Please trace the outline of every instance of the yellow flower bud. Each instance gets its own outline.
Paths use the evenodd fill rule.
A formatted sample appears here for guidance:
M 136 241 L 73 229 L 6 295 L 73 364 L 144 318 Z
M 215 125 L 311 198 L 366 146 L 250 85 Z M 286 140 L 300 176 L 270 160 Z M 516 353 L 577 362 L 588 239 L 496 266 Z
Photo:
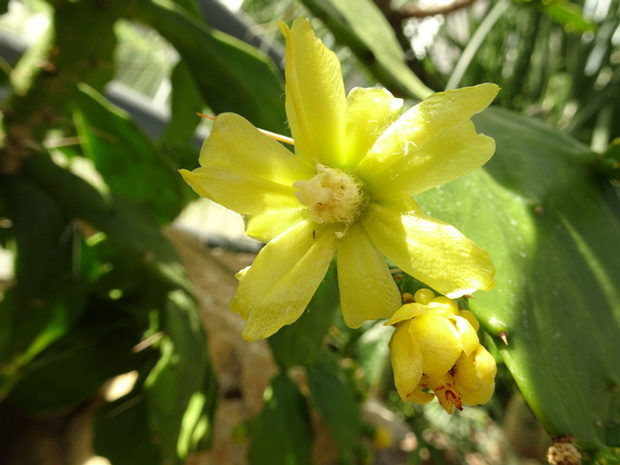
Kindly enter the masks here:
M 422 404 L 429 403 L 436 395 L 442 407 L 451 414 L 454 406 L 461 411 L 463 404 L 471 405 L 482 404 L 488 401 L 494 392 L 494 380 L 497 370 L 495 361 L 489 352 L 480 344 L 477 334 L 479 324 L 474 315 L 466 310 L 460 310 L 454 301 L 445 297 L 435 297 L 431 290 L 421 290 L 414 295 L 414 303 L 404 304 L 385 325 L 395 325 L 396 329 L 390 342 L 391 356 L 396 388 L 403 402 L 409 400 Z

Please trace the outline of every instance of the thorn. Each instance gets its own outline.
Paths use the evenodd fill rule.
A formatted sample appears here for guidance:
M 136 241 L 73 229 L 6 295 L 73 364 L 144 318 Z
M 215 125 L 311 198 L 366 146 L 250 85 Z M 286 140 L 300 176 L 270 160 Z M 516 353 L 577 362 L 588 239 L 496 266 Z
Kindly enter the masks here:
M 497 332 L 497 336 L 503 341 L 506 346 L 508 346 L 508 335 L 507 331 L 504 330 Z
M 258 128 L 257 129 L 261 132 L 269 137 L 284 143 L 295 146 L 294 139 L 278 134 L 265 130 Z M 201 113 L 197 113 L 197 115 L 211 120 L 217 119 L 213 116 L 207 115 Z

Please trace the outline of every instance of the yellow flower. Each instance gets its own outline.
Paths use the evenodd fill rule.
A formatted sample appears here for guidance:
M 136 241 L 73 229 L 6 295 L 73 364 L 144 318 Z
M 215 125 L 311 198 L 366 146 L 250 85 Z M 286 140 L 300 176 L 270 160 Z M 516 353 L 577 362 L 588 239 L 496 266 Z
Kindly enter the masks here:
M 494 391 L 494 379 L 497 371 L 494 359 L 480 343 L 477 334 L 480 325 L 473 314 L 467 310 L 460 310 L 454 301 L 445 297 L 436 297 L 428 288 L 417 292 L 412 303 L 404 304 L 385 325 L 398 325 L 390 342 L 392 364 L 396 388 L 401 398 L 405 402 L 409 400 L 422 404 L 428 403 L 436 396 L 442 406 L 449 414 L 454 406 L 461 411 L 463 404 L 472 405 L 487 403 Z
M 201 167 L 192 171 L 180 170 L 185 180 L 200 194 L 246 216 L 246 233 L 266 243 L 251 267 L 239 273 L 240 284 L 230 307 L 247 321 L 243 335 L 248 341 L 265 338 L 299 318 L 323 278 L 336 251 L 339 287 L 344 320 L 351 327 L 358 327 L 368 319 L 388 318 L 401 305 L 400 295 L 383 257 L 439 292 L 453 297 L 494 286 L 495 270 L 488 254 L 451 226 L 425 215 L 411 197 L 469 172 L 483 165 L 495 151 L 494 139 L 477 133 L 470 117 L 488 106 L 499 90 L 493 83 L 433 95 L 399 117 L 403 101 L 380 88 L 355 88 L 346 96 L 337 55 L 324 47 L 307 19 L 297 19 L 290 29 L 280 21 L 279 26 L 286 39 L 286 113 L 295 144 L 295 155 L 236 114 L 218 115 L 209 138 L 204 142 L 199 159 Z

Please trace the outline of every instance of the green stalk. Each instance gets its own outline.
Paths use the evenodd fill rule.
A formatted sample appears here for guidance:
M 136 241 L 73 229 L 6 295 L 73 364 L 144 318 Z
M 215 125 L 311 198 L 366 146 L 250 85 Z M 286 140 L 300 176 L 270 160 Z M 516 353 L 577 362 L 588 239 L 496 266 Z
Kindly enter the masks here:
M 456 89 L 459 85 L 466 71 L 482 43 L 493 27 L 512 3 L 508 0 L 500 0 L 491 10 L 481 23 L 471 38 L 459 59 L 446 86 L 446 90 Z

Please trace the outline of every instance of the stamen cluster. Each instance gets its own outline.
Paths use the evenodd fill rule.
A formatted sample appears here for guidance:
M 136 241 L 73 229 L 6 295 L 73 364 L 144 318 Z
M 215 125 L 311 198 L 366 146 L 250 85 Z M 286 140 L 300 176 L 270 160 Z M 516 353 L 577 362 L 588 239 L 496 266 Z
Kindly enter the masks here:
M 367 200 L 362 184 L 347 173 L 337 169 L 326 167 L 321 164 L 316 164 L 317 174 L 307 181 L 301 180 L 293 183 L 293 187 L 299 190 L 294 194 L 302 204 L 308 207 L 314 221 L 319 224 L 343 223 L 345 230 L 358 219 Z M 335 234 L 340 238 L 344 237 L 345 232 L 339 231 Z

